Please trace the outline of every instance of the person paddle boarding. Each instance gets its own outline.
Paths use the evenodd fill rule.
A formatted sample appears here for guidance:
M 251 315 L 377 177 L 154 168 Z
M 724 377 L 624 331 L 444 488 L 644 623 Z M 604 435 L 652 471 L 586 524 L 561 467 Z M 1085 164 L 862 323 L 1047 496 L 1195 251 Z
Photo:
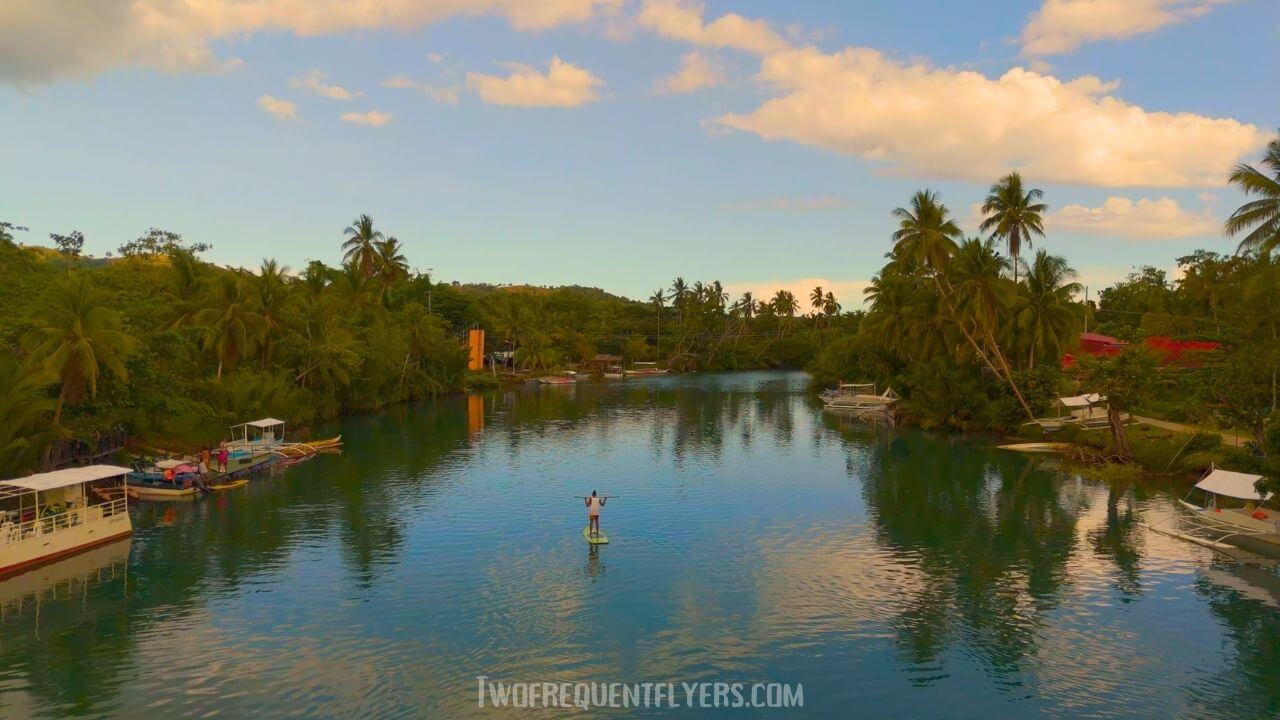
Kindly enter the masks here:
M 589 518 L 589 529 L 592 537 L 599 536 L 600 532 L 599 524 L 600 516 L 600 511 L 606 503 L 607 498 L 599 497 L 594 489 L 591 496 L 583 499 L 588 510 Z

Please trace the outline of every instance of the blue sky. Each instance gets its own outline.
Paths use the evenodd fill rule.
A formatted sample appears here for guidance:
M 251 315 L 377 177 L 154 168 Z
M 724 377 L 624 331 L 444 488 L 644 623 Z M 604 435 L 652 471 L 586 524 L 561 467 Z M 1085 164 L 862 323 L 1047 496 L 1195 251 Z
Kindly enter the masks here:
M 515 0 L 315 0 L 264 0 L 276 13 L 245 14 L 242 0 L 208 0 L 209 16 L 182 10 L 176 0 L 104 0 L 90 22 L 74 0 L 18 0 L 0 13 L 0 217 L 32 228 L 21 240 L 40 244 L 50 232 L 84 231 L 90 252 L 101 255 L 156 225 L 214 245 L 209 258 L 223 264 L 254 265 L 267 256 L 297 267 L 312 258 L 337 263 L 342 229 L 361 212 L 406 244 L 411 263 L 446 280 L 585 285 L 640 298 L 675 277 L 721 281 L 734 290 L 827 284 L 850 307 L 890 246 L 891 212 L 920 187 L 935 187 L 962 222 L 998 175 L 1015 167 L 1045 192 L 1055 214 L 1044 247 L 1066 256 L 1094 286 L 1117 279 L 1138 263 L 1162 265 L 1193 248 L 1234 249 L 1216 228 L 1241 198 L 1221 184 L 1232 162 L 1252 160 L 1280 123 L 1280 5 L 1269 0 L 1106 0 L 1087 9 L 1077 0 L 982 2 L 690 2 L 686 0 L 550 0 L 521 7 Z M 703 73 L 676 92 L 654 90 L 691 56 Z M 436 89 L 444 102 L 416 89 L 382 85 L 397 75 Z

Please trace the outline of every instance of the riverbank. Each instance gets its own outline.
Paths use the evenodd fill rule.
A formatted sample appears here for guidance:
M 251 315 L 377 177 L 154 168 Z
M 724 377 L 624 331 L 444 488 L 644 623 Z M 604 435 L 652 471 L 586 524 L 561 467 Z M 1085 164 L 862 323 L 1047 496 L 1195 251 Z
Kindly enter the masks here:
M 2 584 L 0 714 L 54 718 L 170 714 L 489 717 L 493 709 L 476 707 L 476 675 L 499 681 L 697 681 L 702 678 L 803 683 L 807 715 L 839 718 L 858 702 L 873 702 L 882 716 L 1052 716 L 1064 706 L 1084 715 L 1165 718 L 1227 702 L 1241 714 L 1266 715 L 1280 623 L 1267 583 L 1202 548 L 1146 532 L 1139 524 L 1177 511 L 1179 489 L 1162 482 L 1106 483 L 991 447 L 991 439 L 903 428 L 892 435 L 824 413 L 806 393 L 803 374 L 689 373 L 631 383 L 585 383 L 572 393 L 523 387 L 475 399 L 452 396 L 339 419 L 317 430 L 345 437 L 346 450 L 192 504 L 143 503 L 132 509 L 136 536 L 66 573 Z M 601 523 L 611 543 L 593 551 L 581 537 L 586 513 L 576 495 L 612 494 Z M 16 582 L 31 583 L 23 603 Z

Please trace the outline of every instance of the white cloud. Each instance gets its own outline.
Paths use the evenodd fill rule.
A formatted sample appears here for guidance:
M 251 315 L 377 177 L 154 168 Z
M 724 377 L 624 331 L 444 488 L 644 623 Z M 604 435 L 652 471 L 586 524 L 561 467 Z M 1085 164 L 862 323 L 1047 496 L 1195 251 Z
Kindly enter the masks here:
M 334 100 L 349 101 L 364 95 L 359 91 L 352 91 L 338 85 L 329 84 L 325 73 L 318 69 L 313 69 L 301 76 L 290 78 L 289 83 L 292 88 L 306 93 L 318 95 Z
M 444 59 L 443 55 L 439 53 L 432 52 L 427 55 L 428 60 L 434 64 L 439 64 L 443 63 Z
M 750 291 L 757 300 L 769 301 L 778 290 L 788 290 L 795 296 L 800 305 L 800 314 L 811 312 L 810 295 L 815 286 L 821 286 L 825 292 L 832 292 L 845 311 L 861 308 L 865 300 L 864 290 L 870 285 L 869 281 L 864 279 L 850 279 L 836 280 L 820 277 L 810 277 L 794 279 L 768 279 L 754 282 L 744 281 L 726 283 L 724 287 L 730 295 L 730 302 L 736 302 L 744 292 Z
M 380 112 L 374 109 L 364 113 L 350 112 L 341 114 L 339 119 L 343 122 L 364 125 L 377 128 L 388 124 L 393 118 L 392 114 Z
M 587 70 L 563 61 L 557 56 L 552 58 L 546 73 L 542 73 L 532 66 L 518 63 L 501 63 L 512 73 L 506 77 L 477 73 L 467 73 L 467 86 L 486 103 L 522 107 L 576 107 L 598 99 L 596 88 L 604 82 Z
M 705 9 L 702 3 L 694 0 L 647 0 L 636 19 L 639 25 L 650 29 L 665 38 L 687 42 L 696 45 L 718 48 L 730 48 L 763 55 L 784 50 L 790 47 L 790 43 L 766 22 L 758 19 L 749 19 L 735 13 L 728 13 L 709 23 L 704 22 L 703 16 Z
M 685 54 L 681 60 L 681 66 L 673 75 L 659 80 L 655 88 L 657 92 L 678 94 L 693 92 L 697 90 L 718 85 L 723 82 L 723 73 L 712 61 L 697 51 Z
M 1181 207 L 1174 199 L 1167 197 L 1152 199 L 1143 198 L 1136 201 L 1123 197 L 1113 196 L 1106 199 L 1100 207 L 1092 208 L 1081 205 L 1069 205 L 1044 217 L 1047 231 L 1062 231 L 1139 240 L 1160 240 L 1219 235 L 1221 231 L 1221 221 L 1215 218 L 1210 206 L 1196 213 Z
M 832 194 L 818 194 L 809 196 L 780 196 L 724 205 L 725 209 L 739 211 L 754 211 L 767 210 L 799 213 L 833 209 L 848 206 L 848 199 Z
M 243 38 L 257 32 L 285 32 L 300 36 L 321 36 L 361 30 L 405 30 L 460 16 L 493 15 L 503 17 L 517 30 L 533 31 L 585 21 L 596 13 L 617 11 L 624 0 L 91 0 L 5 0 L 0 3 L 0 83 L 31 85 L 63 79 L 90 77 L 108 68 L 125 65 L 142 65 L 168 72 L 215 71 L 220 66 L 211 47 L 211 41 Z
M 1208 13 L 1216 6 L 1233 0 L 1045 0 L 1043 6 L 1030 16 L 1020 38 L 1023 55 L 1031 56 L 1069 53 L 1083 44 L 1104 39 L 1119 40 L 1156 31 L 1166 26 L 1202 16 Z
M 280 119 L 296 119 L 297 115 L 295 103 L 289 101 L 276 98 L 270 95 L 264 94 L 257 101 L 258 106 L 270 114 Z
M 456 86 L 436 86 L 426 83 L 415 81 L 403 74 L 398 74 L 382 81 L 379 85 L 389 88 L 413 90 L 424 94 L 438 102 L 455 106 L 459 100 L 460 88 Z
M 1117 87 L 1089 75 L 1067 82 L 1016 67 L 997 79 L 977 72 L 902 63 L 871 49 L 853 48 L 832 55 L 807 47 L 766 56 L 758 79 L 780 93 L 750 113 L 724 115 L 709 121 L 707 126 L 753 133 L 769 141 L 787 140 L 855 156 L 884 165 L 896 173 L 989 182 L 1016 167 L 1035 182 L 1115 186 L 1221 186 L 1231 163 L 1263 145 L 1267 136 L 1256 126 L 1188 113 L 1150 112 L 1108 94 Z

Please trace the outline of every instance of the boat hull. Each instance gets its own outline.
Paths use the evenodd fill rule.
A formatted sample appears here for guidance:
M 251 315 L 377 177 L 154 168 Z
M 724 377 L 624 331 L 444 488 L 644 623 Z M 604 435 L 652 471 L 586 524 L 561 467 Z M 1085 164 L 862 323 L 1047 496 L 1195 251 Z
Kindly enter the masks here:
M 108 515 L 99 511 L 78 525 L 46 532 L 38 531 L 27 537 L 0 545 L 0 576 L 8 575 L 81 552 L 130 535 L 133 527 L 122 500 L 118 510 Z M 92 506 L 79 512 L 92 511 L 102 506 Z M 37 521 L 36 528 L 40 528 L 41 522 Z

